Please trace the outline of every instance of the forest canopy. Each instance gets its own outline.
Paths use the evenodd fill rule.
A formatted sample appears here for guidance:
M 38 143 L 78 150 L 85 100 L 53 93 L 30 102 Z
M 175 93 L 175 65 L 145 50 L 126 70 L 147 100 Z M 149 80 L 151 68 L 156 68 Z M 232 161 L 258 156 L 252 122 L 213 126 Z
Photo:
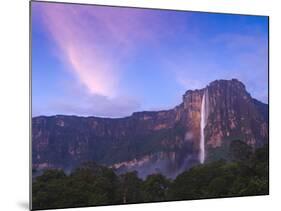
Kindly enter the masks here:
M 33 209 L 63 208 L 72 207 L 106 205 L 147 202 L 155 202 L 177 200 L 186 200 L 203 198 L 226 197 L 257 195 L 264 195 L 269 193 L 268 174 L 268 145 L 258 149 L 253 152 L 244 146 L 242 142 L 236 141 L 229 149 L 230 160 L 217 160 L 196 166 L 180 174 L 173 181 L 160 174 L 154 174 L 150 175 L 144 180 L 138 177 L 137 172 L 128 172 L 124 174 L 118 175 L 111 169 L 97 164 L 93 162 L 88 162 L 83 164 L 68 175 L 60 169 L 51 169 L 47 170 L 40 176 L 34 178 L 32 185 L 32 199 Z

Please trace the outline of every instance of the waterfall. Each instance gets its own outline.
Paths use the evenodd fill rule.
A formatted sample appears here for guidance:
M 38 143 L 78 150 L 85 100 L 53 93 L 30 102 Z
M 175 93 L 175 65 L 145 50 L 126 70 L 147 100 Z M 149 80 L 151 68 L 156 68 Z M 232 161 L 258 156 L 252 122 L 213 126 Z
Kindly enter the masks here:
M 203 164 L 205 159 L 205 135 L 204 130 L 207 122 L 208 114 L 208 92 L 207 88 L 206 88 L 203 95 L 202 100 L 201 107 L 201 111 L 200 128 L 200 146 L 199 159 L 201 164 Z

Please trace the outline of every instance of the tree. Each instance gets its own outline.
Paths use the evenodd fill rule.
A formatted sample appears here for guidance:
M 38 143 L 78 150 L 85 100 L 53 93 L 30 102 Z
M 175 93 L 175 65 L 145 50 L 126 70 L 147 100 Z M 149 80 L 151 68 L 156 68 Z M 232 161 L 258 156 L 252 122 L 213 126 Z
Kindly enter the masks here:
M 211 181 L 216 177 L 221 174 L 221 166 L 225 164 L 225 162 L 223 161 L 217 161 L 215 162 L 197 166 L 192 168 L 189 170 L 177 176 L 177 177 L 172 184 L 170 189 L 169 192 L 169 197 L 174 200 L 190 199 L 194 199 L 210 197 L 209 195 L 208 186 Z
M 59 170 L 47 170 L 41 176 L 37 177 L 33 183 L 32 188 L 32 200 L 33 208 L 36 209 L 42 209 L 55 208 L 64 207 L 61 203 L 63 196 L 65 187 L 65 183 L 64 183 L 66 176 L 63 171 Z
M 137 173 L 135 170 L 134 172 L 130 172 L 123 174 L 120 176 L 121 186 L 122 202 L 125 203 L 132 203 L 143 202 L 143 194 L 141 190 L 142 185 L 143 181 L 142 180 L 138 178 Z
M 240 140 L 232 140 L 229 147 L 229 155 L 228 153 L 229 160 L 234 161 L 244 161 L 249 160 L 252 154 L 252 148 L 248 145 L 242 141 Z
M 120 203 L 121 199 L 118 196 L 118 192 L 119 182 L 118 177 L 113 171 L 113 170 L 96 164 L 92 162 L 89 162 L 84 164 L 78 168 L 70 175 L 69 186 L 73 188 L 73 191 L 70 191 L 69 196 L 71 198 L 79 204 L 83 203 L 87 205 L 96 205 L 109 204 Z
M 259 195 L 268 194 L 269 192 L 268 184 L 268 180 L 266 180 L 258 178 L 251 178 L 247 187 L 241 190 L 240 193 L 242 195 Z
M 152 174 L 154 175 L 149 175 L 146 179 L 143 184 L 144 198 L 144 199 L 146 202 L 153 201 L 163 201 L 167 199 L 167 193 L 170 183 L 170 181 L 166 179 L 163 175 L 159 174 Z
M 163 175 L 159 174 L 149 175 L 144 181 L 138 177 L 137 172 L 129 172 L 118 176 L 112 169 L 98 165 L 92 162 L 85 163 L 73 171 L 70 175 L 66 175 L 63 171 L 54 169 L 45 171 L 41 176 L 34 177 L 32 187 L 32 197 L 33 209 L 40 209 L 59 208 L 100 205 L 128 203 L 134 203 L 169 200 L 181 200 L 229 196 L 254 195 L 268 194 L 269 190 L 268 177 L 268 146 L 258 149 L 254 152 L 241 141 L 233 141 L 229 147 L 231 159 L 225 161 L 221 160 L 196 166 L 180 174 L 172 181 L 166 179 Z

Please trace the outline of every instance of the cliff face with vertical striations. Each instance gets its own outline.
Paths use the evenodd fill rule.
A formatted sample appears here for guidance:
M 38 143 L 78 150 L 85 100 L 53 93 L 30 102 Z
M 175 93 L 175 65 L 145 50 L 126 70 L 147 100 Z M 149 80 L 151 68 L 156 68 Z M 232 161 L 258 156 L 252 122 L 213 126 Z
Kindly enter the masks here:
M 217 81 L 213 82 L 207 87 L 209 95 L 209 116 L 205 130 L 207 143 L 206 144 L 207 149 L 221 146 L 224 140 L 240 139 L 250 145 L 254 148 L 263 146 L 268 140 L 268 105 L 262 103 L 252 98 L 248 92 L 246 92 L 245 86 L 237 80 L 232 80 L 230 81 Z M 262 108 L 267 112 L 260 112 Z
M 70 170 L 83 162 L 92 160 L 96 162 L 113 168 L 120 173 L 128 171 L 137 170 L 140 177 L 145 177 L 149 174 L 158 172 L 172 178 L 187 169 L 199 163 L 200 143 L 200 126 L 202 95 L 208 90 L 208 117 L 204 131 L 205 137 L 205 154 L 206 162 L 213 156 L 214 149 L 218 149 L 224 144 L 237 139 L 241 140 L 255 148 L 259 147 L 268 142 L 268 105 L 253 99 L 246 90 L 244 85 L 236 79 L 230 80 L 216 80 L 203 89 L 186 92 L 183 96 L 183 102 L 173 109 L 161 111 L 137 112 L 128 117 L 113 119 L 108 118 L 88 117 L 66 116 L 60 115 L 48 117 L 44 116 L 34 117 L 32 121 L 32 163 L 34 169 L 61 168 L 65 170 Z

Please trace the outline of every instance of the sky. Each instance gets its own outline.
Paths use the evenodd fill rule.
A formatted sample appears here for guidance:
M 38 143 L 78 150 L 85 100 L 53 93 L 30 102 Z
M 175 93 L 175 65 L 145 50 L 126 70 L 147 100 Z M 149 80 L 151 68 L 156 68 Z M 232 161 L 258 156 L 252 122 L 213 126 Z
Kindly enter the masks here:
M 263 102 L 268 103 L 268 17 L 192 12 L 112 7 L 72 4 L 32 2 L 32 116 L 61 114 L 68 115 L 110 117 L 114 118 L 127 116 L 137 111 L 171 109 L 182 102 L 182 96 L 187 90 L 203 88 L 213 80 L 236 78 L 244 83 L 251 96 Z

